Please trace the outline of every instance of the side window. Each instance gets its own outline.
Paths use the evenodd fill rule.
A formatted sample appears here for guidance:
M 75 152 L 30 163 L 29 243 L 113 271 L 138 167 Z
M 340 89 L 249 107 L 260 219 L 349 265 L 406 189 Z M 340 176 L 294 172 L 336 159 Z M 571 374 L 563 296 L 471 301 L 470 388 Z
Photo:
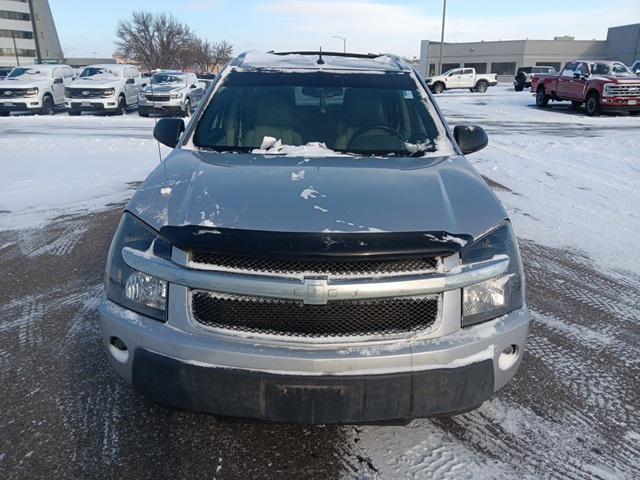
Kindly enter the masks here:
M 450 76 L 460 75 L 462 72 L 462 70 L 461 69 L 457 69 L 452 71 L 451 70 Z
M 566 64 L 562 72 L 562 77 L 573 77 L 574 72 L 576 69 L 577 65 L 575 62 L 571 62 Z
M 612 70 L 614 74 L 623 74 L 627 72 L 627 68 L 622 65 L 617 63 L 613 65 L 613 69 Z
M 582 75 L 589 75 L 589 68 L 587 64 L 583 62 L 582 62 L 578 64 L 576 69 L 575 72 L 577 72 L 581 74 Z
M 473 73 L 473 69 L 464 69 L 463 74 L 466 75 L 472 75 Z

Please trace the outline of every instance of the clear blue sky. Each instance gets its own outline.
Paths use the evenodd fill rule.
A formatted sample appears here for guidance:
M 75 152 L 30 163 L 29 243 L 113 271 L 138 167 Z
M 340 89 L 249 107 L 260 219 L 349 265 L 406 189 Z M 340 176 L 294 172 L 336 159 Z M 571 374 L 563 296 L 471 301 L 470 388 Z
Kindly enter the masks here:
M 137 9 L 171 13 L 180 20 L 187 23 L 199 34 L 212 40 L 227 40 L 234 45 L 236 53 L 250 49 L 267 50 L 317 49 L 320 45 L 327 50 L 340 50 L 343 44 L 332 35 L 347 36 L 349 51 L 372 52 L 387 51 L 409 56 L 419 56 L 419 39 L 439 40 L 442 0 L 407 0 L 403 1 L 365 0 L 113 0 L 106 1 L 49 0 L 65 54 L 70 57 L 89 56 L 93 55 L 110 57 L 113 51 L 114 31 L 118 20 L 129 17 L 132 10 Z M 446 41 L 501 40 L 528 38 L 549 39 L 559 35 L 572 35 L 579 39 L 605 39 L 608 26 L 640 22 L 640 0 L 448 0 Z

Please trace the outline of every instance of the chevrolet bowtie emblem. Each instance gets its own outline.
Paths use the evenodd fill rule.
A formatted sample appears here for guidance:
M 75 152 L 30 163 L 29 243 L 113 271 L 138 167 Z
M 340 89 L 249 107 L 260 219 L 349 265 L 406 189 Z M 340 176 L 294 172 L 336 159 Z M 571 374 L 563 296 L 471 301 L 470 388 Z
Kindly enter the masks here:
M 305 278 L 302 286 L 294 289 L 295 296 L 302 298 L 304 304 L 313 305 L 327 305 L 330 293 L 327 279 L 309 279 Z

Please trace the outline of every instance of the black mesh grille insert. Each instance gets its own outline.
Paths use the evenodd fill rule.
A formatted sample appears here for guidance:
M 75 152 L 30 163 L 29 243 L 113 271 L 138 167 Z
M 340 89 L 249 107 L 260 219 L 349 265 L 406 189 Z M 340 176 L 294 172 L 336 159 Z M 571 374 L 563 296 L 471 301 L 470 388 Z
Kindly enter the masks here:
M 325 305 L 306 305 L 300 302 L 278 299 L 218 294 L 204 291 L 192 291 L 192 308 L 195 319 L 200 323 L 208 326 L 245 332 L 278 335 L 306 337 L 336 337 L 409 333 L 427 329 L 433 325 L 438 316 L 438 297 L 411 297 L 384 299 L 343 301 L 330 302 Z
M 350 259 L 338 258 L 334 260 L 329 259 L 315 260 L 252 257 L 227 255 L 197 251 L 193 251 L 191 258 L 193 262 L 237 270 L 281 274 L 354 275 L 373 275 L 399 273 L 405 273 L 409 274 L 433 270 L 437 267 L 437 257 L 405 257 L 393 259 Z

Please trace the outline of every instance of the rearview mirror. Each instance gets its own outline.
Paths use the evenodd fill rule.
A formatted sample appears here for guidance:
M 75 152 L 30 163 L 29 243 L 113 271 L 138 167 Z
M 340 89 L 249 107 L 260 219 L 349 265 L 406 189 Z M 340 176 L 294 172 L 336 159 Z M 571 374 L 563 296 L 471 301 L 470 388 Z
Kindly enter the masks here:
M 59 85 L 57 84 L 61 84 L 63 83 L 63 79 L 61 78 L 55 78 L 53 83 Z
M 163 118 L 158 121 L 154 128 L 153 135 L 156 140 L 162 144 L 171 148 L 175 148 L 179 141 L 181 135 L 185 128 L 184 120 L 177 118 Z
M 466 125 L 459 125 L 454 128 L 454 137 L 460 148 L 463 154 L 470 154 L 485 148 L 488 144 L 488 137 L 484 129 L 478 126 Z

